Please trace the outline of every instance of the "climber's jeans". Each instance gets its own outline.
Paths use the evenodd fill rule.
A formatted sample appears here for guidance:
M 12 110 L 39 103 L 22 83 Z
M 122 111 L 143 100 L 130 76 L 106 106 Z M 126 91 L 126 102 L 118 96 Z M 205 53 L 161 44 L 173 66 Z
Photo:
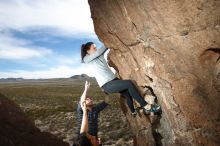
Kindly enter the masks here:
M 136 87 L 133 83 L 132 81 L 128 80 L 121 80 L 117 78 L 116 78 L 112 80 L 103 85 L 102 88 L 105 92 L 110 93 L 120 93 L 127 98 L 127 103 L 132 113 L 133 112 L 135 111 L 133 103 L 133 98 L 139 103 L 141 107 L 143 107 L 148 104 L 147 103 L 141 95 Z

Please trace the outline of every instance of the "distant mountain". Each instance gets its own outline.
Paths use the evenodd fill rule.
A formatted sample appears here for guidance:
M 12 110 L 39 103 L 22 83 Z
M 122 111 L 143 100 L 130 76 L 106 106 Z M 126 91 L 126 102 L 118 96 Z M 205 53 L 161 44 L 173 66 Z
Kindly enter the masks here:
M 0 81 L 21 81 L 25 79 L 22 78 L 0 78 Z
M 93 77 L 91 77 L 85 74 L 80 74 L 82 75 L 75 75 L 69 78 L 74 79 L 96 79 Z
M 82 75 L 75 75 L 69 78 L 58 78 L 44 79 L 31 79 L 17 78 L 0 78 L 0 82 L 10 82 L 25 81 L 37 81 L 35 82 L 40 81 L 45 81 L 49 80 L 47 81 L 54 80 L 61 80 L 72 79 L 87 80 L 93 80 L 96 78 L 92 77 L 91 77 L 85 74 L 80 74 Z

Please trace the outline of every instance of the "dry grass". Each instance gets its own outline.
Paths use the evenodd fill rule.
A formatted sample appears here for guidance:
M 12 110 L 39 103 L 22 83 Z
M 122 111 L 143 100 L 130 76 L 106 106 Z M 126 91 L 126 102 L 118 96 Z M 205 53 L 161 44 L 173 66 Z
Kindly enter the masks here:
M 36 125 L 43 131 L 48 131 L 67 141 L 71 143 L 72 138 L 74 134 L 74 130 L 76 126 L 76 115 L 75 111 L 77 103 L 80 97 L 84 87 L 84 81 L 75 79 L 52 79 L 50 80 L 36 80 L 22 81 L 10 82 L 6 83 L 0 82 L 0 92 L 15 101 L 27 114 L 31 118 L 36 121 Z M 99 123 L 99 136 L 103 139 L 104 145 L 119 145 L 123 143 L 126 145 L 130 145 L 131 141 L 131 133 L 122 113 L 119 106 L 117 97 L 111 99 L 110 106 L 106 109 L 100 114 Z M 92 84 L 88 94 L 92 96 L 96 103 L 104 99 L 106 95 L 103 93 L 94 80 L 91 80 Z

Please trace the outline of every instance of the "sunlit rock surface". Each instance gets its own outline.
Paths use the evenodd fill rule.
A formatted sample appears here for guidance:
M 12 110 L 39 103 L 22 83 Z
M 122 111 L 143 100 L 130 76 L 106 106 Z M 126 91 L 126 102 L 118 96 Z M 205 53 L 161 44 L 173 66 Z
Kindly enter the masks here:
M 195 1 L 189 0 L 177 0 L 179 1 L 168 0 L 164 1 L 158 0 L 89 0 L 92 18 L 94 22 L 95 31 L 99 38 L 107 47 L 111 49 L 109 57 L 110 63 L 119 73 L 121 78 L 134 80 L 143 94 L 155 95 L 162 108 L 162 114 L 154 122 L 140 112 L 140 115 L 134 119 L 130 114 L 122 98 L 122 109 L 127 119 L 134 134 L 134 145 L 145 146 L 163 145 L 164 146 L 190 146 L 188 145 L 199 146 L 203 145 L 210 146 L 215 146 L 220 145 L 220 64 L 219 56 L 220 52 L 220 1 L 216 0 L 199 0 Z

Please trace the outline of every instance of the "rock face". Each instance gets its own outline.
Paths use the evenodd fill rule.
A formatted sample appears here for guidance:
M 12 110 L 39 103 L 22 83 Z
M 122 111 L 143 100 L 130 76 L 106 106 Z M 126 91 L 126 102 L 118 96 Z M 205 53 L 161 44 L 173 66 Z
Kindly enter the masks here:
M 16 104 L 5 97 L 4 95 L 0 94 L 0 145 L 3 146 L 69 146 L 69 145 L 51 134 L 46 132 L 40 132 L 40 130 L 36 127 L 35 126 L 33 122 L 26 117 L 24 113 Z
M 220 1 L 216 0 L 199 0 L 195 1 L 189 0 L 167 0 L 165 1 L 157 0 L 89 0 L 89 3 L 96 33 L 101 41 L 110 49 L 109 58 L 111 65 L 118 71 L 121 78 L 134 80 L 143 94 L 149 94 L 149 91 L 156 96 L 159 103 L 162 107 L 162 113 L 158 121 L 151 123 L 148 117 L 141 114 L 135 118 L 131 117 L 122 99 L 122 109 L 134 133 L 134 145 L 143 146 L 152 146 L 156 145 L 171 146 L 179 145 L 184 146 L 199 146 L 203 145 L 210 146 L 215 146 L 220 145 L 220 56 Z

